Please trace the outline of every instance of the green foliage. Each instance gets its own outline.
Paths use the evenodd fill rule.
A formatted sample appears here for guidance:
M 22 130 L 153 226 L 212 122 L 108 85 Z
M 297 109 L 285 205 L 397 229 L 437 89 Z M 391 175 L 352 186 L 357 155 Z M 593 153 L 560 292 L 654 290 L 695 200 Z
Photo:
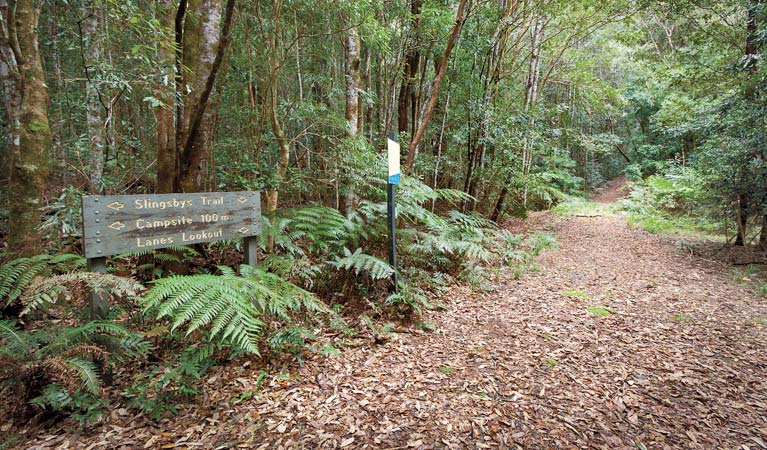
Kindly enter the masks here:
M 82 269 L 85 265 L 85 259 L 77 255 L 67 254 L 53 256 L 42 254 L 27 258 L 21 258 L 12 260 L 0 267 L 0 302 L 4 301 L 4 308 L 17 301 L 29 286 L 38 281 L 59 273 L 66 273 Z
M 448 375 L 452 374 L 456 372 L 456 370 L 448 366 L 442 366 L 438 368 L 439 372 L 443 374 Z
M 276 320 L 288 323 L 292 322 L 292 313 L 304 310 L 313 313 L 328 313 L 327 309 L 313 295 L 273 274 L 245 265 L 240 265 L 241 274 L 237 275 L 231 268 L 220 266 L 221 275 L 174 276 L 158 280 L 144 299 L 145 308 L 155 314 L 158 319 L 169 318 L 173 329 L 185 326 L 187 335 L 201 328 L 209 329 L 208 339 L 234 346 L 238 350 L 260 355 L 260 347 L 267 331 L 267 321 Z
M 0 382 L 7 384 L 17 392 L 16 400 L 21 404 L 26 403 L 41 410 L 64 412 L 68 411 L 84 425 L 92 422 L 102 415 L 108 403 L 101 396 L 101 370 L 129 360 L 142 360 L 152 348 L 140 334 L 131 331 L 122 325 L 107 321 L 94 321 L 78 326 L 54 326 L 28 331 L 23 329 L 14 321 L 0 320 Z
M 397 292 L 390 295 L 386 298 L 386 304 L 391 305 L 401 312 L 402 315 L 407 317 L 413 313 L 421 315 L 424 309 L 432 309 L 433 305 L 429 302 L 425 292 L 418 288 L 402 282 Z
M 155 420 L 159 420 L 167 413 L 176 414 L 178 410 L 178 404 L 199 394 L 198 383 L 203 374 L 216 363 L 214 353 L 218 348 L 215 343 L 197 343 L 184 347 L 183 351 L 169 360 L 157 365 L 153 365 L 147 370 L 136 375 L 132 384 L 123 391 L 129 407 L 138 409 Z
M 535 257 L 548 249 L 554 249 L 558 248 L 558 244 L 556 238 L 551 234 L 543 232 L 534 232 L 525 239 L 524 244 Z
M 565 290 L 561 291 L 560 294 L 566 297 L 576 300 L 580 300 L 584 301 L 589 300 L 590 296 L 585 291 L 578 289 L 572 288 Z
M 362 273 L 370 277 L 374 280 L 380 280 L 390 278 L 394 273 L 393 268 L 386 262 L 373 256 L 362 253 L 362 249 L 359 248 L 352 253 L 348 249 L 344 248 L 344 257 L 338 257 L 329 264 L 340 270 L 354 271 L 355 275 Z
M 304 327 L 294 326 L 289 326 L 281 328 L 273 333 L 269 339 L 269 346 L 272 351 L 277 352 L 287 352 L 292 354 L 298 356 L 303 348 L 307 346 L 307 342 L 314 341 L 318 338 L 313 333 Z
M 621 210 L 627 213 L 629 222 L 653 233 L 686 236 L 701 236 L 716 237 L 721 234 L 722 224 L 705 218 L 709 213 L 700 199 L 705 195 L 699 174 L 691 169 L 675 169 L 665 176 L 652 176 L 640 183 L 632 184 L 629 197 L 619 202 Z
M 589 307 L 588 306 L 587 311 L 595 315 L 602 317 L 607 317 L 611 315 L 611 311 L 604 307 Z
M 165 275 L 164 266 L 170 264 L 182 265 L 183 264 L 189 264 L 192 258 L 201 256 L 199 252 L 191 247 L 187 246 L 174 246 L 159 250 L 141 250 L 112 256 L 112 260 L 131 262 L 136 262 L 136 264 L 131 264 L 131 272 L 133 276 L 141 276 L 148 273 L 152 276 L 143 276 L 141 279 L 148 281 Z
M 609 215 L 615 213 L 616 207 L 612 204 L 606 204 L 589 201 L 578 197 L 569 197 L 564 201 L 559 203 L 550 210 L 559 215 L 567 217 L 580 216 L 590 216 Z
M 130 278 L 91 272 L 75 272 L 66 274 L 52 276 L 48 278 L 39 277 L 29 285 L 20 298 L 20 300 L 24 307 L 20 315 L 26 315 L 39 309 L 45 309 L 70 302 L 75 297 L 74 292 L 79 293 L 79 298 L 84 300 L 86 292 L 105 293 L 112 300 L 120 300 L 132 306 L 136 304 L 140 294 L 144 289 L 143 285 Z
M 324 207 L 307 207 L 309 208 L 281 210 L 270 217 L 263 217 L 262 234 L 259 238 L 262 248 L 266 249 L 266 244 L 271 240 L 277 246 L 287 252 L 296 255 L 317 254 L 327 250 L 332 246 L 337 246 L 342 244 L 346 231 L 349 226 L 349 221 L 335 209 Z
M 43 210 L 46 215 L 46 219 L 40 224 L 39 228 L 45 236 L 58 242 L 62 240 L 66 242 L 79 238 L 81 233 L 82 212 L 81 199 L 83 192 L 73 186 L 66 186 L 62 190 L 61 194 L 56 201 L 45 206 Z

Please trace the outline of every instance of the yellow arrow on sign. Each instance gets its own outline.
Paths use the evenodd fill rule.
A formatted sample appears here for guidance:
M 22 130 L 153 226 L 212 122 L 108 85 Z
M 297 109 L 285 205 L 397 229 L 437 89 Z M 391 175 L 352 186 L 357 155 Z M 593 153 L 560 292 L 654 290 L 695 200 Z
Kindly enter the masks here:
M 118 231 L 125 227 L 125 223 L 124 225 L 123 223 L 118 221 L 107 226 L 110 228 Z
M 243 196 L 240 196 L 238 199 L 239 202 L 242 203 L 246 202 L 247 201 L 247 197 Z
M 119 210 L 123 208 L 124 208 L 125 205 L 119 202 L 113 202 L 106 206 L 114 210 Z
M 237 230 L 243 234 L 244 234 L 248 233 L 250 230 L 251 229 L 247 227 L 243 227 Z

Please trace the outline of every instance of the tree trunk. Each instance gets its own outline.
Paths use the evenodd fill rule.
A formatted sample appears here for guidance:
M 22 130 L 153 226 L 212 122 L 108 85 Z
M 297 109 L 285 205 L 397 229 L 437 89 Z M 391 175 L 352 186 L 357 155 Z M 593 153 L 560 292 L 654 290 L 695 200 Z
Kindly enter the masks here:
M 163 103 L 152 108 L 156 123 L 157 184 L 156 189 L 158 193 L 173 193 L 173 186 L 176 175 L 176 163 L 177 159 L 176 150 L 174 112 L 176 107 L 174 73 L 176 62 L 176 52 L 173 46 L 161 42 L 157 49 L 158 61 L 157 84 L 155 88 L 155 98 Z M 176 12 L 174 8 L 174 0 L 161 0 L 159 14 L 162 30 L 172 36 Z
M 219 29 L 221 24 L 221 0 L 189 0 L 183 31 L 183 64 L 185 68 L 182 77 L 182 85 L 187 93 L 183 98 L 181 121 L 176 125 L 182 127 L 182 132 L 178 134 L 176 144 L 179 157 L 179 168 L 174 188 L 183 192 L 192 192 L 199 191 L 203 185 L 204 170 L 212 139 L 211 132 L 214 113 L 208 106 L 218 72 L 231 36 L 231 28 L 236 0 L 228 0 L 222 29 Z
M 10 216 L 8 246 L 17 256 L 31 255 L 39 251 L 40 237 L 36 229 L 40 221 L 41 198 L 47 173 L 51 137 L 47 109 L 49 97 L 38 44 L 38 25 L 41 3 L 33 0 L 20 0 L 15 3 L 15 8 L 9 8 L 8 0 L 0 0 L 0 53 L 0 78 L 3 83 L 11 158 L 9 182 Z
M 344 69 L 345 89 L 345 116 L 347 123 L 347 137 L 352 138 L 356 137 L 360 131 L 361 121 L 359 93 L 360 89 L 360 64 L 361 66 L 359 32 L 356 27 L 352 27 L 346 33 L 343 38 Z M 348 177 L 344 176 L 344 183 L 346 186 L 346 193 L 344 194 L 343 211 L 347 215 L 354 209 L 355 195 L 351 189 Z
M 343 38 L 344 67 L 345 89 L 345 116 L 347 123 L 347 137 L 355 137 L 359 130 L 359 112 L 360 66 L 361 62 L 360 55 L 360 48 L 359 33 L 357 27 L 351 27 Z
M 373 142 L 373 125 L 374 121 L 373 112 L 373 105 L 368 102 L 366 103 L 364 98 L 361 95 L 359 103 L 361 113 L 360 118 L 360 122 L 358 126 L 359 131 L 367 134 L 370 142 Z M 365 55 L 365 60 L 364 81 L 362 84 L 362 89 L 369 93 L 370 93 L 372 86 L 372 52 L 370 48 L 366 46 L 364 53 Z
M 734 246 L 745 246 L 747 242 L 747 227 L 749 215 L 749 204 L 747 196 L 743 194 L 738 196 L 737 225 L 737 236 Z
M 538 89 L 540 74 L 540 60 L 541 58 L 540 49 L 544 28 L 542 17 L 536 17 L 534 21 L 531 32 L 531 52 L 526 86 L 525 105 L 525 110 L 528 111 L 537 100 L 538 94 Z
M 275 3 L 273 22 L 275 25 L 275 30 L 271 33 L 270 44 L 270 57 L 269 104 L 268 113 L 271 126 L 279 151 L 277 169 L 274 178 L 274 187 L 267 191 L 267 212 L 272 212 L 277 209 L 279 197 L 279 192 L 282 183 L 286 177 L 290 154 L 290 144 L 286 136 L 282 125 L 279 118 L 278 105 L 278 87 L 280 68 L 281 68 L 277 46 L 278 41 L 280 17 L 282 2 Z M 273 242 L 267 242 L 267 249 L 270 253 L 273 249 Z
M 415 102 L 415 84 L 419 73 L 420 53 L 420 17 L 422 4 L 422 0 L 410 0 L 410 7 L 411 18 L 410 23 L 410 31 L 412 35 L 409 41 L 404 60 L 403 75 L 399 93 L 398 106 L 398 133 L 414 132 L 415 130 L 411 128 L 411 124 L 414 119 L 410 119 L 411 110 Z M 415 115 L 416 111 L 411 111 Z
M 104 101 L 98 84 L 98 65 L 101 59 L 101 52 L 98 34 L 99 30 L 99 14 L 94 1 L 89 1 L 83 9 L 83 18 L 80 25 L 82 52 L 86 84 L 85 88 L 86 94 L 86 122 L 90 153 L 90 169 L 89 178 L 91 193 L 103 193 L 103 178 L 106 154 L 105 150 Z
M 415 133 L 410 143 L 405 167 L 403 173 L 406 177 L 412 168 L 414 161 L 416 149 L 428 125 L 435 107 L 438 98 L 439 88 L 446 71 L 446 68 L 453 48 L 464 21 L 464 11 L 467 0 L 461 0 L 458 6 L 455 22 L 452 29 L 439 67 L 439 71 L 433 81 L 430 102 L 425 114 L 422 122 Z
M 497 201 L 490 219 L 495 222 L 497 222 L 502 214 L 509 191 L 509 185 L 511 182 L 512 177 L 510 172 L 506 177 L 504 181 L 502 190 Z

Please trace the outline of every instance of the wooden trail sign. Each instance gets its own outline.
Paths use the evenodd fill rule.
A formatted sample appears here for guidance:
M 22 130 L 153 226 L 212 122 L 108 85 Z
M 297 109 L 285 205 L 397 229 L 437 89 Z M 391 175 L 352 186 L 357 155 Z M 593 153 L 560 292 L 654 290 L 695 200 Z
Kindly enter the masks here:
M 257 260 L 256 255 L 258 245 L 255 237 L 261 233 L 260 192 L 216 192 L 208 193 L 138 195 L 82 196 L 84 249 L 89 271 L 106 273 L 106 257 L 115 254 L 244 237 L 245 263 L 255 267 Z M 94 291 L 91 296 L 90 306 L 92 318 L 105 318 L 108 314 L 108 294 L 102 291 Z
M 83 233 L 86 258 L 100 258 L 115 254 L 220 240 L 255 236 L 261 233 L 260 192 L 217 192 L 209 193 L 139 195 L 87 196 L 82 197 L 83 211 Z

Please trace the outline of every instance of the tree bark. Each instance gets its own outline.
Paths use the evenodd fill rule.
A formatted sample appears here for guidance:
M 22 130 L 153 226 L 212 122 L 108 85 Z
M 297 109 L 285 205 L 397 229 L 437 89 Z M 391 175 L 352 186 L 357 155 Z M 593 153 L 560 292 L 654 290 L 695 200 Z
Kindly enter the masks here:
M 415 84 L 419 73 L 420 53 L 420 17 L 422 5 L 422 0 L 410 0 L 410 7 L 411 18 L 410 23 L 410 30 L 412 34 L 404 57 L 403 76 L 399 92 L 398 103 L 398 133 L 416 132 L 411 125 L 415 119 Z M 413 116 L 412 120 L 410 119 L 411 111 Z
M 157 83 L 155 87 L 155 97 L 161 104 L 152 108 L 156 124 L 157 185 L 155 190 L 159 193 L 173 193 L 174 180 L 176 176 L 176 150 L 174 113 L 176 106 L 174 73 L 176 62 L 176 51 L 173 46 L 166 43 L 164 38 L 157 48 L 158 62 Z M 161 29 L 169 34 L 173 31 L 174 23 L 177 12 L 174 7 L 174 0 L 162 0 L 159 5 L 160 9 L 159 13 Z
M 219 29 L 221 24 L 221 0 L 190 0 L 184 23 L 183 38 L 183 56 L 184 66 L 189 70 L 184 72 L 183 84 L 189 92 L 183 100 L 183 112 L 179 126 L 183 127 L 176 144 L 179 157 L 179 168 L 174 188 L 183 192 L 192 192 L 199 191 L 203 185 L 204 168 L 211 143 L 211 126 L 215 113 L 208 107 L 211 94 L 230 38 L 236 0 L 228 0 L 222 29 Z
M 763 251 L 767 251 L 767 214 L 766 214 L 762 216 L 762 225 L 760 233 L 759 245 L 760 247 Z
M 448 40 L 440 65 L 439 70 L 432 85 L 432 91 L 429 105 L 424 116 L 423 120 L 410 143 L 405 167 L 403 173 L 406 177 L 409 174 L 413 164 L 417 147 L 428 125 L 435 107 L 438 98 L 439 88 L 443 79 L 450 56 L 456 40 L 464 21 L 464 11 L 467 0 L 461 0 L 456 14 L 456 19 L 450 34 Z
M 12 8 L 7 0 L 0 0 L 0 70 L 0 78 L 3 83 L 11 158 L 9 182 L 10 216 L 8 245 L 10 251 L 19 256 L 31 255 L 39 251 L 40 235 L 36 229 L 40 221 L 41 198 L 48 169 L 48 154 L 52 143 L 47 110 L 49 97 L 38 44 L 38 25 L 41 3 L 33 0 L 18 0 Z
M 360 47 L 359 32 L 356 27 L 351 27 L 343 37 L 344 68 L 345 90 L 345 116 L 347 123 L 347 137 L 355 137 L 359 131 L 360 119 L 359 101 L 360 79 Z
M 736 240 L 734 244 L 736 246 L 745 246 L 747 242 L 747 227 L 749 215 L 749 202 L 747 196 L 741 193 L 738 197 L 737 232 Z
M 287 176 L 287 169 L 289 164 L 290 150 L 290 144 L 286 136 L 279 117 L 278 106 L 278 81 L 280 69 L 280 64 L 277 46 L 277 36 L 279 32 L 280 17 L 282 2 L 280 1 L 275 4 L 273 21 L 276 29 L 271 33 L 270 46 L 270 57 L 269 104 L 268 113 L 271 126 L 279 151 L 277 169 L 274 178 L 274 187 L 267 191 L 267 212 L 272 212 L 276 210 L 278 205 L 280 186 Z M 272 242 L 269 242 L 267 246 L 270 253 L 272 250 Z
M 103 193 L 103 178 L 106 154 L 105 149 L 105 122 L 103 114 L 104 102 L 97 80 L 98 65 L 101 59 L 101 50 L 98 36 L 99 28 L 99 12 L 93 0 L 90 0 L 83 9 L 83 18 L 80 23 L 82 53 L 86 82 L 85 86 L 86 96 L 86 122 L 90 153 L 90 167 L 89 180 L 91 193 Z
M 355 138 L 360 131 L 362 123 L 362 117 L 360 113 L 360 101 L 359 97 L 360 85 L 360 66 L 361 64 L 359 30 L 355 27 L 351 27 L 344 35 L 342 39 L 343 46 L 344 62 L 345 96 L 345 117 L 347 122 L 346 133 L 349 138 Z M 354 208 L 355 194 L 351 189 L 348 176 L 343 176 L 346 187 L 346 192 L 344 195 L 343 212 L 348 215 Z

